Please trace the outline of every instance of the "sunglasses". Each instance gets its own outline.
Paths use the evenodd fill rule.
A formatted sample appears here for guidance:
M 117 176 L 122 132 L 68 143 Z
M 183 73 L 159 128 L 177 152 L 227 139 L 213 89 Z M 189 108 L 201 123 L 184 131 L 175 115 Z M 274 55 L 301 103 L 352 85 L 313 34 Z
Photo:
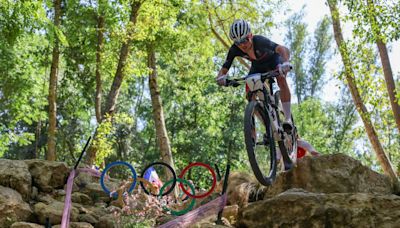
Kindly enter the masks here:
M 248 37 L 244 37 L 244 38 L 237 40 L 234 41 L 235 44 L 238 45 L 246 43 L 250 40 L 249 39 Z

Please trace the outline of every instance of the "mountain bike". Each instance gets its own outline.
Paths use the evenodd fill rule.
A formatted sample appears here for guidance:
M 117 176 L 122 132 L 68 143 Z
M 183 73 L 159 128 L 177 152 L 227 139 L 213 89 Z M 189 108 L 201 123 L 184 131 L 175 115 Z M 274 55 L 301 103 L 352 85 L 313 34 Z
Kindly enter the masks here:
M 236 87 L 245 82 L 249 90 L 247 94 L 248 103 L 245 110 L 244 121 L 244 128 L 245 144 L 251 167 L 257 180 L 263 185 L 268 186 L 274 181 L 277 173 L 278 164 L 282 159 L 281 166 L 281 170 L 289 170 L 296 163 L 297 153 L 297 130 L 294 124 L 293 115 L 292 118 L 293 128 L 291 132 L 285 132 L 282 126 L 284 118 L 279 90 L 274 93 L 273 88 L 275 81 L 275 77 L 279 76 L 279 72 L 275 70 L 270 72 L 253 74 L 239 78 L 226 80 L 226 86 L 231 86 Z

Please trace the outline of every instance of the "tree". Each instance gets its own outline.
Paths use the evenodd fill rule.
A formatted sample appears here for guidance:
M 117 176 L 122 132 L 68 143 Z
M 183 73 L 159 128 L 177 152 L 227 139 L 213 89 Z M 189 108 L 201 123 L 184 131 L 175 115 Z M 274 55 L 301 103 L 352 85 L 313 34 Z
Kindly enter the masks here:
M 56 161 L 56 135 L 57 111 L 57 101 L 56 103 L 57 95 L 57 85 L 59 66 L 59 57 L 60 53 L 59 46 L 59 39 L 57 35 L 55 37 L 52 55 L 52 61 L 50 74 L 49 87 L 49 94 L 48 98 L 49 106 L 49 117 L 48 140 L 48 150 L 46 155 L 46 159 L 52 161 Z M 61 0 L 54 0 L 53 4 L 54 10 L 54 20 L 55 32 L 59 31 L 61 22 Z
M 101 123 L 102 117 L 103 116 L 102 109 L 102 82 L 101 71 L 102 59 L 104 44 L 104 35 L 105 17 L 103 12 L 104 2 L 101 0 L 99 0 L 97 10 L 98 8 L 97 17 L 97 37 L 96 62 L 96 87 L 95 104 L 95 108 L 96 118 L 98 123 Z
M 133 38 L 134 31 L 134 27 L 136 23 L 138 15 L 139 10 L 142 5 L 143 1 L 132 1 L 130 4 L 130 11 L 131 9 L 129 23 L 127 27 L 127 35 L 126 39 L 123 43 L 120 50 L 118 64 L 114 79 L 109 92 L 107 96 L 107 100 L 105 106 L 105 110 L 103 118 L 107 115 L 111 115 L 114 113 L 117 102 L 117 99 L 120 92 L 122 82 L 125 76 L 125 68 L 130 49 L 131 42 Z M 97 149 L 92 145 L 88 150 L 87 162 L 92 165 L 95 160 Z
M 154 46 L 154 44 L 148 44 L 147 50 L 148 54 L 148 66 L 150 70 L 149 81 L 149 85 L 151 97 L 153 113 L 153 117 L 156 128 L 157 143 L 160 149 L 161 157 L 163 161 L 170 165 L 174 168 L 174 163 L 172 155 L 171 146 L 166 127 L 163 107 L 159 89 L 157 81 L 158 74 L 157 73 L 156 60 L 156 56 Z
M 291 52 L 291 62 L 293 65 L 294 70 L 288 74 L 293 78 L 295 90 L 294 90 L 299 104 L 310 97 L 315 97 L 322 88 L 325 80 L 324 77 L 326 61 L 329 56 L 329 48 L 332 41 L 332 37 L 328 30 L 330 22 L 328 17 L 324 17 L 318 24 L 314 33 L 314 37 L 310 38 L 307 32 L 307 27 L 303 20 L 305 12 L 301 11 L 293 15 L 286 21 L 286 26 L 288 31 L 285 38 L 287 45 Z
M 291 62 L 293 65 L 294 70 L 289 74 L 293 75 L 293 79 L 295 88 L 295 93 L 299 104 L 306 98 L 308 93 L 306 84 L 310 82 L 307 80 L 306 71 L 303 66 L 307 63 L 304 60 L 306 55 L 306 51 L 307 45 L 306 40 L 308 35 L 307 30 L 306 24 L 302 21 L 304 17 L 304 11 L 302 10 L 289 18 L 286 22 L 286 24 L 288 31 L 284 40 L 288 43 L 288 47 L 291 53 Z
M 370 115 L 367 110 L 361 98 L 357 85 L 355 81 L 355 77 L 352 66 L 352 62 L 351 62 L 348 49 L 343 37 L 340 22 L 340 18 L 336 0 L 328 0 L 328 4 L 330 9 L 333 25 L 334 35 L 345 69 L 345 77 L 350 89 L 353 100 L 360 115 L 366 130 L 369 139 L 373 147 L 379 161 L 386 175 L 388 175 L 394 183 L 398 182 L 396 173 L 394 171 L 390 162 L 387 157 L 379 140 L 378 136 L 374 127 L 371 122 Z
M 371 0 L 362 1 L 358 0 L 346 4 L 350 11 L 350 18 L 356 22 L 356 27 L 353 31 L 355 35 L 361 37 L 368 42 L 374 42 L 377 46 L 381 60 L 382 67 L 387 90 L 390 100 L 392 110 L 398 131 L 400 132 L 400 102 L 396 98 L 398 92 L 396 88 L 386 44 L 399 35 L 393 35 L 390 33 L 399 33 L 400 29 L 395 25 L 398 20 L 396 20 L 396 11 L 392 11 L 390 7 L 396 8 L 393 2 L 385 3 L 375 3 Z
M 307 81 L 309 82 L 307 89 L 310 97 L 314 97 L 322 88 L 325 83 L 323 76 L 325 72 L 327 59 L 328 59 L 330 55 L 329 51 L 332 41 L 332 35 L 329 29 L 331 22 L 326 15 L 317 25 L 317 27 L 314 33 L 314 37 L 313 42 L 310 48 L 309 55 L 310 53 L 310 59 L 307 77 Z

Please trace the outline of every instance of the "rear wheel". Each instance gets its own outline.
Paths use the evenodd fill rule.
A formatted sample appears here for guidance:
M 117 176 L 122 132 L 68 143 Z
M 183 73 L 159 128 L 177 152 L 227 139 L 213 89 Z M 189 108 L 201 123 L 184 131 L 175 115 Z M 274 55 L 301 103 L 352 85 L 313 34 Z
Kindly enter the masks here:
M 277 164 L 276 161 L 276 152 L 275 143 L 272 132 L 271 124 L 269 118 L 266 114 L 262 103 L 257 101 L 250 101 L 246 107 L 244 121 L 244 131 L 246 148 L 251 166 L 255 176 L 260 183 L 266 186 L 271 185 L 276 175 Z

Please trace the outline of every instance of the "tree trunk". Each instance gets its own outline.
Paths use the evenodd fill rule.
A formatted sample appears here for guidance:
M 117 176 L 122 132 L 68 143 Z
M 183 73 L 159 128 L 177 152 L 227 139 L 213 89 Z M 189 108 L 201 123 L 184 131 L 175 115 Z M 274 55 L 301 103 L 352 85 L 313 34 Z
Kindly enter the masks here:
M 166 128 L 161 98 L 157 82 L 157 77 L 156 60 L 154 46 L 149 45 L 147 50 L 148 54 L 148 66 L 151 70 L 149 77 L 149 85 L 151 97 L 153 112 L 153 116 L 156 129 L 157 144 L 158 144 L 160 151 L 162 160 L 166 163 L 170 165 L 174 168 L 174 163 L 172 155 L 171 147 L 170 142 Z M 166 177 L 169 179 L 173 178 L 171 173 L 171 175 Z M 167 172 L 168 174 L 171 172 Z
M 134 29 L 130 28 L 127 36 L 128 38 L 126 42 L 124 42 L 122 46 L 120 51 L 119 60 L 115 77 L 114 78 L 110 91 L 107 97 L 106 109 L 105 113 L 111 114 L 115 111 L 116 101 L 119 95 L 121 85 L 125 75 L 123 71 L 125 67 L 127 58 L 130 50 L 130 42 L 133 35 L 133 30 Z M 138 14 L 138 11 L 141 5 L 141 3 L 135 2 L 131 4 L 130 24 L 135 25 L 136 23 L 137 18 Z
M 372 123 L 368 112 L 362 100 L 354 78 L 354 74 L 352 64 L 346 44 L 343 38 L 340 22 L 339 12 L 336 4 L 336 0 L 328 0 L 328 4 L 331 12 L 334 34 L 335 39 L 345 68 L 345 76 L 348 83 L 353 100 L 359 113 L 361 117 L 369 139 L 376 154 L 384 173 L 390 177 L 394 184 L 398 182 L 396 173 L 395 173 L 391 164 L 386 155 L 380 142 L 376 131 Z
M 128 26 L 127 39 L 122 45 L 119 56 L 119 60 L 116 73 L 109 93 L 108 92 L 107 101 L 105 107 L 104 115 L 102 116 L 101 120 L 102 122 L 106 114 L 112 115 L 114 113 L 117 100 L 123 80 L 125 75 L 124 70 L 130 49 L 130 45 L 132 38 L 134 32 L 132 26 L 136 24 L 138 13 L 142 3 L 141 1 L 133 1 L 131 4 L 131 11 L 129 23 L 132 25 Z M 87 153 L 86 162 L 87 164 L 92 165 L 95 161 L 97 150 L 94 146 L 90 146 Z M 94 136 L 94 140 L 96 140 L 97 130 Z
M 38 158 L 39 152 L 39 142 L 41 134 L 41 126 L 42 128 L 41 117 L 38 121 L 35 132 L 35 148 L 31 156 L 31 159 L 35 159 Z
M 48 141 L 48 150 L 46 155 L 46 159 L 50 161 L 56 161 L 56 125 L 57 105 L 56 101 L 57 91 L 58 66 L 59 64 L 59 40 L 56 34 L 52 55 L 52 60 L 50 76 L 49 85 L 49 93 L 48 97 L 49 109 L 49 118 Z M 55 12 L 54 17 L 54 24 L 56 28 L 60 28 L 61 6 L 61 0 L 54 0 L 54 8 Z
M 102 115 L 101 107 L 102 89 L 101 71 L 102 57 L 103 48 L 104 44 L 103 40 L 104 36 L 103 31 L 104 33 L 104 16 L 99 11 L 99 15 L 97 21 L 98 22 L 97 29 L 98 29 L 97 34 L 98 39 L 96 55 L 96 86 L 95 107 L 95 111 L 96 115 L 97 123 L 101 123 Z
M 396 102 L 396 96 L 397 90 L 396 92 L 395 84 L 391 67 L 390 61 L 387 50 L 386 44 L 384 44 L 381 40 L 377 40 L 377 44 L 381 60 L 384 73 L 384 76 L 389 96 L 392 109 L 397 127 L 400 133 L 400 108 L 399 101 Z
M 392 109 L 397 127 L 400 133 L 400 108 L 399 101 L 396 102 L 396 93 L 397 93 L 394 80 L 391 66 L 385 42 L 382 40 L 381 36 L 382 36 L 379 25 L 377 24 L 377 20 L 375 15 L 377 14 L 374 3 L 370 0 L 367 0 L 368 10 L 372 12 L 369 16 L 371 26 L 379 52 L 383 69 L 385 81 L 389 96 Z

